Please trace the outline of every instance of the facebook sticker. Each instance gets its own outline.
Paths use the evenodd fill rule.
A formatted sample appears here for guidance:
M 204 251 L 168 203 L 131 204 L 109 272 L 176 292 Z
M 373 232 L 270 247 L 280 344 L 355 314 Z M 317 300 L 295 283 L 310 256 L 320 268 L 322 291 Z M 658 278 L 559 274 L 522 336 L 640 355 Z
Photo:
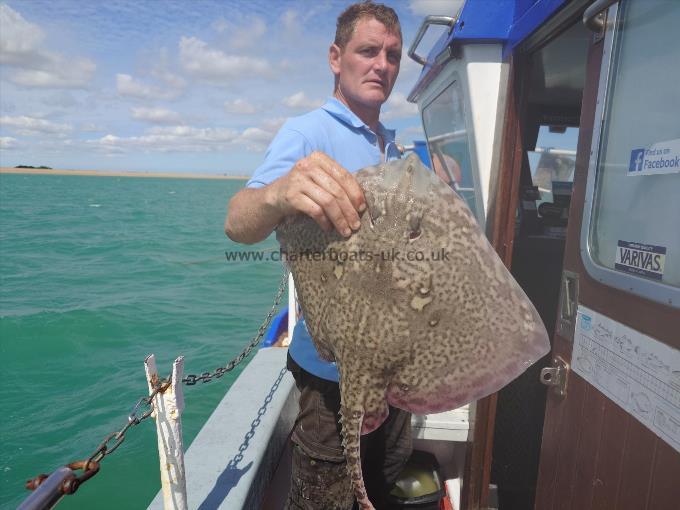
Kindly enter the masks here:
M 629 173 L 637 172 L 641 172 L 643 168 L 643 164 L 645 152 L 644 148 L 639 149 L 635 149 L 631 151 L 631 156 L 629 166 Z

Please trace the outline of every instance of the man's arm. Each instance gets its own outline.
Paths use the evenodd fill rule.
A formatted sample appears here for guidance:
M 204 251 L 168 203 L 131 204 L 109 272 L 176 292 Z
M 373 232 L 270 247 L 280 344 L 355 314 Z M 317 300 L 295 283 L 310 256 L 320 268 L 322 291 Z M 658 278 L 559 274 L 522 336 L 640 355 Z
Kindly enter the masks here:
M 329 231 L 334 228 L 342 235 L 347 237 L 360 226 L 359 213 L 366 209 L 363 192 L 353 176 L 327 155 L 320 152 L 315 152 L 296 162 L 290 172 L 264 187 L 256 189 L 248 188 L 239 191 L 230 201 L 225 224 L 225 231 L 228 237 L 234 241 L 249 244 L 263 241 L 285 217 L 299 213 L 306 214 L 315 220 L 324 230 Z
M 225 233 L 232 240 L 239 243 L 252 244 L 263 240 L 268 237 L 281 220 L 282 216 L 268 201 L 268 186 L 261 188 L 245 188 L 241 190 L 230 200 L 225 225 Z

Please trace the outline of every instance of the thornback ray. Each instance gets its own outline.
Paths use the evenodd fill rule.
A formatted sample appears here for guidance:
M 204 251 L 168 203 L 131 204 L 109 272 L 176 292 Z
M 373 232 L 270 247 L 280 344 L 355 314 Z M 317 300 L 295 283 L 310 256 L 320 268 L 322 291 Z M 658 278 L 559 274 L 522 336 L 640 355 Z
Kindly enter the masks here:
M 373 431 L 386 420 L 389 405 L 419 414 L 448 411 L 498 391 L 550 350 L 547 332 L 535 308 L 503 264 L 463 200 L 414 156 L 361 170 L 354 175 L 364 191 L 367 204 L 359 230 L 347 238 L 323 231 L 311 218 L 301 215 L 283 221 L 276 234 L 291 270 L 306 323 L 317 350 L 324 359 L 336 361 L 340 377 L 341 411 L 340 421 L 345 455 L 356 498 L 362 509 L 373 509 L 364 489 L 359 451 L 360 435 Z

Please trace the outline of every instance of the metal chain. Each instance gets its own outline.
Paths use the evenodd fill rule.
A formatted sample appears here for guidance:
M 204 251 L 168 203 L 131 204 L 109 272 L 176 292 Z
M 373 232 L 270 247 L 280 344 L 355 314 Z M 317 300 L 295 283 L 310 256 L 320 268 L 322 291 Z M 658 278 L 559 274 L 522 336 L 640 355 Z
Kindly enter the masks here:
M 78 461 L 68 464 L 69 469 L 83 471 L 82 475 L 68 478 L 61 487 L 62 494 L 74 494 L 79 486 L 97 473 L 100 468 L 100 462 L 106 456 L 112 453 L 125 441 L 125 435 L 130 428 L 137 425 L 152 415 L 153 409 L 153 400 L 158 393 L 163 393 L 171 383 L 161 380 L 154 388 L 150 395 L 139 399 L 128 416 L 126 424 L 119 430 L 108 434 L 86 461 Z M 42 474 L 26 482 L 26 489 L 35 490 L 49 475 Z M 141 415 L 137 414 L 143 406 L 149 406 Z M 113 441 L 112 447 L 108 445 Z
M 285 366 L 280 372 L 275 382 L 271 388 L 269 393 L 266 397 L 263 404 L 258 410 L 256 418 L 251 423 L 251 428 L 245 435 L 243 441 L 238 449 L 238 453 L 228 463 L 227 470 L 232 470 L 236 468 L 239 463 L 244 459 L 244 452 L 248 449 L 250 441 L 254 437 L 256 429 L 260 426 L 262 418 L 267 411 L 269 405 L 273 399 L 273 396 L 277 390 L 282 380 L 288 370 Z
M 114 452 L 123 442 L 129 429 L 139 424 L 151 416 L 153 412 L 153 401 L 158 393 L 163 393 L 171 384 L 169 377 L 156 382 L 150 395 L 139 398 L 127 418 L 127 422 L 122 428 L 107 435 L 86 461 L 79 461 L 68 464 L 69 468 L 73 470 L 82 470 L 83 474 L 77 477 L 69 477 L 60 488 L 64 494 L 74 494 L 79 486 L 97 473 L 100 468 L 100 462 L 108 455 Z M 227 372 L 232 370 L 247 357 L 258 344 L 270 325 L 277 307 L 280 303 L 288 281 L 288 271 L 285 271 L 280 283 L 273 305 L 257 333 L 241 353 L 224 366 L 216 369 L 211 373 L 206 371 L 200 375 L 190 374 L 183 378 L 182 382 L 188 385 L 194 385 L 199 381 L 208 382 L 213 378 L 219 378 Z M 41 474 L 26 482 L 26 489 L 35 490 L 49 475 Z M 138 415 L 142 407 L 149 407 L 145 411 Z
M 195 385 L 200 381 L 204 383 L 210 382 L 214 378 L 220 378 L 226 373 L 232 370 L 245 359 L 260 342 L 270 325 L 287 285 L 288 277 L 288 271 L 286 270 L 281 280 L 273 305 L 263 323 L 259 328 L 257 333 L 246 347 L 237 356 L 224 366 L 216 368 L 213 372 L 204 372 L 199 375 L 193 374 L 189 374 L 181 380 L 187 385 Z
M 166 380 L 162 380 L 155 385 L 152 393 L 148 396 L 141 397 L 137 402 L 128 416 L 127 422 L 119 431 L 113 432 L 107 435 L 87 461 L 86 466 L 91 462 L 95 462 L 99 463 L 104 457 L 114 452 L 124 441 L 125 435 L 130 428 L 137 425 L 151 416 L 153 411 L 153 401 L 158 393 L 163 393 L 170 385 L 170 381 Z M 148 409 L 139 416 L 136 414 L 142 406 L 148 406 Z M 110 448 L 109 442 L 116 440 Z

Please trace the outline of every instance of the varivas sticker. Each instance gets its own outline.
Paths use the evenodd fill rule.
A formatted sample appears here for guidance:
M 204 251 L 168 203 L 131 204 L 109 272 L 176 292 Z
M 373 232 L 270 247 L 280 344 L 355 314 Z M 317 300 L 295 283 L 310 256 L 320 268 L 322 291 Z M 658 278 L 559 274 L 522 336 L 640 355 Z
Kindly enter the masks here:
M 658 142 L 646 148 L 636 148 L 631 151 L 629 166 L 627 174 L 630 176 L 651 175 L 674 173 L 680 173 L 680 139 L 662 142 Z
M 615 268 L 618 270 L 658 280 L 662 279 L 665 265 L 666 247 L 619 240 L 616 253 Z

